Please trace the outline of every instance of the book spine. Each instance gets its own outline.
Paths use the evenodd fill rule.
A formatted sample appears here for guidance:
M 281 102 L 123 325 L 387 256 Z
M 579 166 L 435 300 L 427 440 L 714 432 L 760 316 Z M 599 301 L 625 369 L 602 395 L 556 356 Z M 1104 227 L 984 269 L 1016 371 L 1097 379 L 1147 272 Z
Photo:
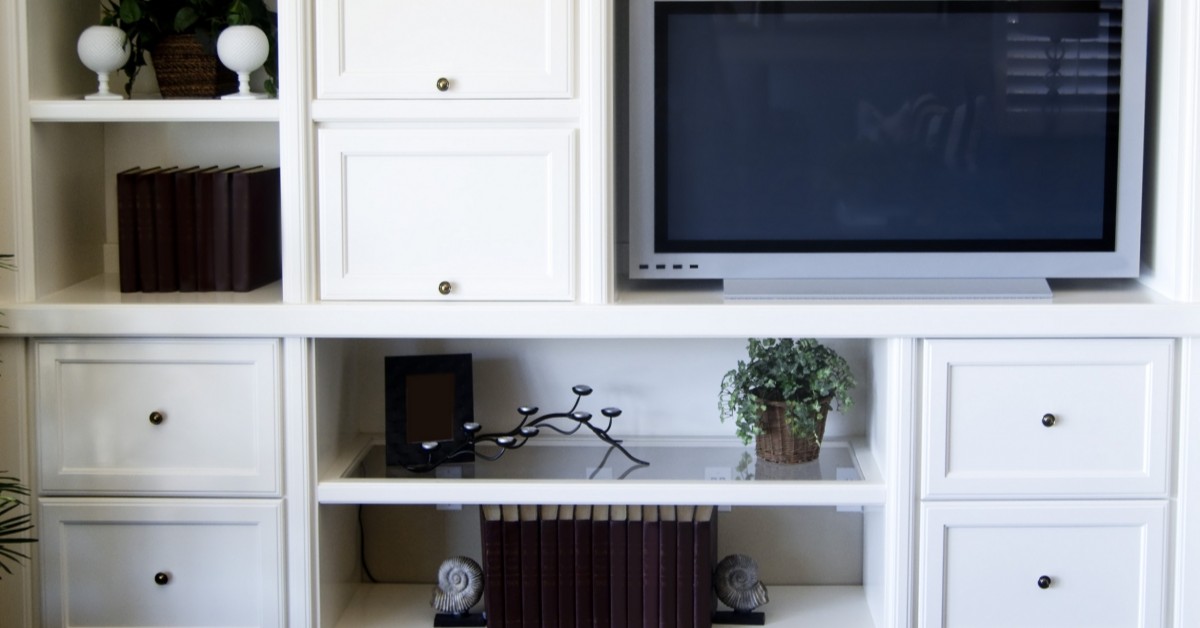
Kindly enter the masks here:
M 610 525 L 610 507 L 606 505 L 593 506 L 592 533 L 592 608 L 593 628 L 608 628 L 611 624 L 611 597 L 612 585 L 610 573 L 611 550 Z
M 154 190 L 154 226 L 155 256 L 157 268 L 157 292 L 174 292 L 178 290 L 176 232 L 175 173 L 171 171 L 165 171 L 155 175 Z
M 523 505 L 519 507 L 521 546 L 521 600 L 522 616 L 521 627 L 526 628 L 541 628 L 540 615 L 541 611 L 540 592 L 541 584 L 539 551 L 541 546 L 539 534 L 540 528 L 538 509 L 537 505 Z
M 659 621 L 661 626 L 676 626 L 676 597 L 677 578 L 676 573 L 677 527 L 674 506 L 659 506 L 659 576 L 658 580 L 659 596 Z
M 610 584 L 610 627 L 615 628 L 628 628 L 627 607 L 627 586 L 625 582 L 627 571 L 627 541 L 628 515 L 626 506 L 611 506 L 610 511 L 609 538 L 610 550 L 609 572 Z
M 643 512 L 643 550 L 642 554 L 643 572 L 643 626 L 651 627 L 659 626 L 659 559 L 660 528 L 656 506 L 645 506 Z
M 514 505 L 505 505 L 501 507 L 502 513 L 503 559 L 504 623 L 505 628 L 523 628 L 521 580 L 521 541 L 520 524 L 518 507 Z
M 488 628 L 503 628 L 504 608 L 504 543 L 500 507 L 492 505 L 480 506 L 482 552 L 485 590 L 485 614 Z
M 212 261 L 212 273 L 213 291 L 228 291 L 232 289 L 231 260 L 232 235 L 231 228 L 231 186 L 232 174 L 228 171 L 219 171 L 212 178 L 211 223 Z
M 118 173 L 116 178 L 118 225 L 118 255 L 119 289 L 124 293 L 141 291 L 138 262 L 138 246 L 136 204 L 136 184 L 138 167 Z
M 695 559 L 694 506 L 678 506 L 677 510 L 676 579 L 676 626 L 693 628 L 696 596 L 695 585 Z
M 231 217 L 230 236 L 230 266 L 231 290 L 238 292 L 246 292 L 281 278 L 281 253 L 279 175 L 278 167 L 233 173 L 230 187 L 230 213 Z
M 559 579 L 558 592 L 559 599 L 557 624 L 559 628 L 575 628 L 575 561 L 574 506 L 565 505 L 560 507 L 558 526 L 559 531 L 558 540 L 558 575 Z
M 714 569 L 717 563 L 717 542 L 716 525 L 717 509 L 712 506 L 702 506 L 697 508 L 695 530 L 695 590 L 696 602 L 694 616 L 694 627 L 699 628 L 712 628 L 712 615 L 716 608 L 716 601 L 712 578 Z
M 176 221 L 175 240 L 177 252 L 176 263 L 178 282 L 178 291 L 183 292 L 195 292 L 197 288 L 196 263 L 196 216 L 195 212 L 196 192 L 196 179 L 199 173 L 194 171 L 176 173 L 174 180 L 175 190 Z
M 154 292 L 158 290 L 156 233 L 154 220 L 155 216 L 155 172 L 138 174 L 135 183 L 135 204 L 139 281 L 142 292 Z
M 591 510 L 590 506 L 576 506 L 575 515 L 575 607 L 575 628 L 587 628 L 592 626 L 593 614 L 592 567 Z
M 643 625 L 643 608 L 642 557 L 643 535 L 642 506 L 628 506 L 628 523 L 626 536 L 627 552 L 625 581 L 627 594 L 627 624 L 630 628 L 634 628 Z
M 540 545 L 539 556 L 540 598 L 542 623 L 549 627 L 557 625 L 559 593 L 558 554 L 558 535 L 559 527 L 557 506 L 542 506 L 539 524 L 539 537 Z

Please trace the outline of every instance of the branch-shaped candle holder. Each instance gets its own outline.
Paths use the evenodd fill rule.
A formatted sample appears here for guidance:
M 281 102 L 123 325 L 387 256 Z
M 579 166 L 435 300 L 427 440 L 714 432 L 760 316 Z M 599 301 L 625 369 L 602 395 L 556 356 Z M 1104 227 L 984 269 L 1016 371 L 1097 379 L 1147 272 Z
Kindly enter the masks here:
M 604 407 L 599 413 L 608 420 L 603 428 L 593 423 L 593 414 L 578 409 L 582 398 L 591 394 L 594 390 L 588 385 L 576 385 L 571 388 L 577 399 L 568 411 L 548 413 L 538 416 L 539 408 L 535 406 L 521 406 L 516 410 L 522 417 L 517 426 L 505 432 L 483 433 L 480 423 L 469 422 L 462 425 L 468 440 L 439 458 L 439 441 L 423 442 L 421 446 L 428 454 L 428 461 L 423 464 L 404 466 L 409 472 L 422 473 L 430 471 L 447 462 L 453 462 L 455 458 L 471 453 L 476 457 L 491 461 L 497 460 L 510 450 L 520 449 L 545 428 L 564 435 L 571 435 L 585 427 L 603 442 L 618 450 L 637 465 L 648 467 L 649 463 L 634 456 L 616 439 L 609 434 L 615 418 L 622 414 L 622 409 L 614 407 Z M 474 448 L 479 443 L 489 443 L 497 447 L 494 455 L 482 453 Z M 568 427 L 557 426 L 553 421 L 566 422 Z

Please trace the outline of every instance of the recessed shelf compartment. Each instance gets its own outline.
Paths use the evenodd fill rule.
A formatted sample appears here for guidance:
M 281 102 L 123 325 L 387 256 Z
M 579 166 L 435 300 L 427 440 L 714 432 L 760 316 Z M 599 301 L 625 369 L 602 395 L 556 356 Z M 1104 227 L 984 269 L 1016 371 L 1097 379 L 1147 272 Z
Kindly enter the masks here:
M 637 465 L 606 445 L 559 443 L 527 446 L 520 450 L 507 452 L 499 460 L 444 465 L 429 473 L 417 474 L 386 465 L 381 439 L 364 437 L 334 468 L 342 470 L 318 483 L 318 502 L 326 504 L 433 504 L 528 503 L 532 494 L 542 503 L 608 503 L 653 504 L 692 503 L 700 493 L 708 503 L 731 505 L 882 505 L 887 490 L 864 440 L 826 440 L 819 460 L 793 466 L 756 460 L 753 448 L 718 442 L 645 441 L 624 443 L 632 454 L 651 463 L 647 466 Z

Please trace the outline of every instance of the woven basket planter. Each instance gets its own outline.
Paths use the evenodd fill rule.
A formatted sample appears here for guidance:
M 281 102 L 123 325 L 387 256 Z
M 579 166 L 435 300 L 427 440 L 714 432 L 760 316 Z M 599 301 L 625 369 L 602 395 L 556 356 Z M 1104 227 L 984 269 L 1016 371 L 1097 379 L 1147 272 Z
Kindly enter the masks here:
M 172 35 L 165 38 L 155 46 L 151 52 L 155 74 L 163 98 L 213 98 L 238 91 L 237 74 L 221 65 L 214 53 L 208 51 L 195 35 Z
M 828 403 L 824 404 L 821 414 L 816 423 L 817 442 L 808 434 L 798 437 L 794 435 L 787 425 L 785 418 L 786 406 L 781 402 L 768 402 L 762 421 L 763 432 L 756 437 L 756 453 L 759 459 L 777 463 L 794 464 L 808 462 L 818 459 L 820 452 L 819 442 L 823 440 L 829 407 Z

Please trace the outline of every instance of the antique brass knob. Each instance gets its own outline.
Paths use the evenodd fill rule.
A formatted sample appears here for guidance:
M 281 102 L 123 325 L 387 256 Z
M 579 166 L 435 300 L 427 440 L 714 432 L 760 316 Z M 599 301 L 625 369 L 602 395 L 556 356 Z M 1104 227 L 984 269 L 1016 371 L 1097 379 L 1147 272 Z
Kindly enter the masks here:
M 447 92 L 450 86 L 450 82 L 448 78 L 442 77 L 437 79 L 436 84 L 436 89 L 441 92 Z
M 165 572 L 159 572 L 154 575 L 154 581 L 156 585 L 162 586 L 168 584 L 170 580 L 169 574 Z
M 449 295 L 452 290 L 452 284 L 448 281 L 443 281 L 438 284 L 437 289 L 440 295 Z
M 1046 413 L 1048 414 L 1044 414 L 1041 420 L 1042 425 L 1046 427 L 1053 427 L 1056 423 L 1057 419 L 1055 415 L 1050 413 Z
M 1037 586 L 1041 589 L 1048 589 L 1052 584 L 1052 579 L 1048 576 L 1044 575 L 1039 577 L 1037 581 Z
M 153 425 L 159 425 L 163 423 L 165 419 L 165 415 L 158 411 L 152 411 L 149 416 L 149 422 Z

